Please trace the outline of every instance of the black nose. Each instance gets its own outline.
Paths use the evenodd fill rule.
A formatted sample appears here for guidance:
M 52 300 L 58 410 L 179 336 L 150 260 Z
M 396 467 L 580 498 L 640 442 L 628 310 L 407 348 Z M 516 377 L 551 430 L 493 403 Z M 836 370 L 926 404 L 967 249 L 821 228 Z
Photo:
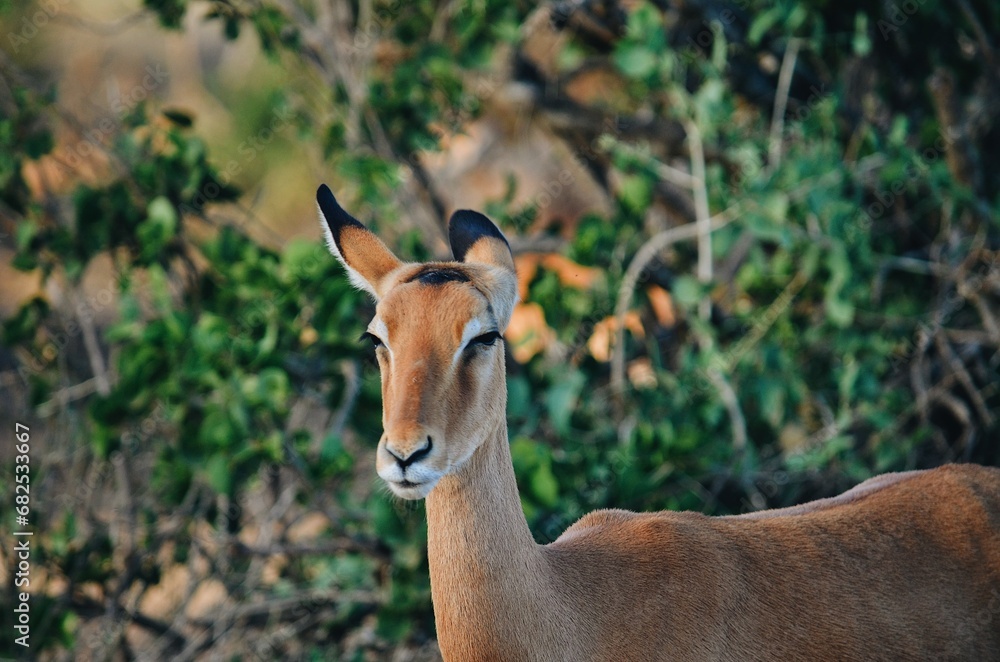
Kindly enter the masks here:
M 433 446 L 432 438 L 428 435 L 426 439 L 426 444 L 410 453 L 408 456 L 401 456 L 387 445 L 386 450 L 394 457 L 401 468 L 404 469 L 410 465 L 428 456 Z

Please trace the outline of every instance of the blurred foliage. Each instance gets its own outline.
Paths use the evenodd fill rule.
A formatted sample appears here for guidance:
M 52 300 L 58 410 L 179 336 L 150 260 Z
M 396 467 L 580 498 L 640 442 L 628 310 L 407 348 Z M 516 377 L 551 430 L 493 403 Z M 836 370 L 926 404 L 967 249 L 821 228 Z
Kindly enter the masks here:
M 560 66 L 605 61 L 624 85 L 614 120 L 642 117 L 697 124 L 705 146 L 708 207 L 737 219 L 713 235 L 713 258 L 726 281 L 698 282 L 694 245 L 679 245 L 647 268 L 642 282 L 669 290 L 679 321 L 658 323 L 644 286 L 632 296 L 646 333 L 626 333 L 629 370 L 648 366 L 650 379 L 632 379 L 620 398 L 609 389 L 609 367 L 586 350 L 590 334 L 611 314 L 628 262 L 650 236 L 649 211 L 664 202 L 662 166 L 688 168 L 689 149 L 671 152 L 656 132 L 637 140 L 602 129 L 566 139 L 608 183 L 612 215 L 580 219 L 565 254 L 607 276 L 589 290 L 569 287 L 543 268 L 529 285 L 528 301 L 540 304 L 557 336 L 552 349 L 510 368 L 508 380 L 512 452 L 526 514 L 538 541 L 549 542 L 583 513 L 602 507 L 737 512 L 828 496 L 878 472 L 925 467 L 956 460 L 999 464 L 996 302 L 1000 291 L 997 160 L 1000 126 L 977 110 L 998 100 L 990 43 L 977 40 L 977 23 L 1000 24 L 999 7 L 980 1 L 967 10 L 927 1 L 914 14 L 850 3 L 742 0 L 673 8 L 664 3 L 557 3 L 543 7 L 566 32 Z M 2 216 L 16 219 L 14 266 L 76 285 L 98 254 L 113 256 L 116 321 L 101 336 L 110 361 L 110 386 L 66 407 L 77 437 L 66 441 L 88 477 L 86 497 L 76 488 L 58 508 L 36 505 L 36 562 L 67 583 L 63 595 L 40 598 L 33 641 L 52 652 L 92 646 L 80 633 L 85 622 L 108 617 L 98 636 L 114 649 L 129 618 L 160 637 L 163 656 L 206 649 L 215 642 L 144 620 L 124 597 L 130 586 L 153 587 L 167 567 L 162 548 L 179 564 L 195 553 L 217 560 L 226 593 L 238 601 L 301 599 L 297 608 L 228 624 L 252 632 L 240 643 L 264 658 L 363 659 L 433 638 L 422 507 L 395 503 L 358 466 L 381 430 L 377 368 L 357 339 L 372 311 L 319 241 L 268 248 L 254 241 L 243 227 L 212 215 L 240 197 L 197 135 L 197 121 L 180 111 L 139 103 L 103 148 L 117 166 L 99 183 L 79 183 L 58 201 L 32 196 L 22 172 L 53 150 L 59 91 L 7 73 L 0 132 Z M 405 3 L 369 2 L 367 18 L 349 22 L 356 49 L 376 41 L 392 54 L 364 69 L 363 96 L 346 81 L 323 77 L 322 113 L 288 89 L 277 101 L 350 189 L 360 215 L 385 228 L 400 216 L 397 190 L 416 150 L 437 149 L 441 128 L 458 129 L 483 112 L 490 92 L 469 83 L 501 57 L 520 61 L 513 73 L 548 95 L 561 93 L 517 53 L 530 3 Z M 35 298 L 3 323 L 3 345 L 14 352 L 32 406 L 47 408 L 69 381 L 95 377 L 84 360 L 68 360 L 57 314 L 48 301 Z M 326 514 L 328 553 L 288 554 L 271 583 L 249 582 L 260 571 L 244 532 L 256 521 L 247 495 L 280 495 L 290 484 L 301 507 Z M 222 22 L 227 39 L 252 29 L 267 55 L 290 71 L 323 65 L 306 28 L 315 8 L 288 15 L 286 4 L 210 2 L 204 20 Z M 109 522 L 79 507 L 92 490 L 113 489 L 121 462 L 131 466 L 133 544 L 116 552 Z M 771 107 L 792 37 L 799 61 L 789 89 L 779 162 L 773 162 Z M 535 210 L 512 208 L 512 192 L 487 210 L 512 234 L 530 225 Z M 734 410 L 708 376 L 717 370 L 733 390 L 749 443 L 734 449 Z M 180 29 L 188 2 L 143 0 L 166 28 Z M 318 400 L 331 421 L 326 435 L 308 431 L 294 408 Z M 598 40 L 571 20 L 574 11 L 610 25 Z M 402 254 L 419 259 L 430 255 L 410 231 L 399 240 Z M 283 622 L 302 622 L 309 636 L 277 636 Z M 199 538 L 206 525 L 222 542 L 214 549 Z M 697 314 L 706 296 L 713 301 L 710 319 Z

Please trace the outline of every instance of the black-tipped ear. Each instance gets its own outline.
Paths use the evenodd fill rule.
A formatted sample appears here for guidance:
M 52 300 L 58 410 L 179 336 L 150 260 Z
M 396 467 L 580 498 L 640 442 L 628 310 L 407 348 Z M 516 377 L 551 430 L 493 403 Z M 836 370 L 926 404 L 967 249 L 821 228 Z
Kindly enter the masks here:
M 330 231 L 330 236 L 335 243 L 337 248 L 341 249 L 340 234 L 345 227 L 356 227 L 364 229 L 364 225 L 342 208 L 337 201 L 330 188 L 325 184 L 321 184 L 317 191 L 317 203 Z
M 317 201 L 323 223 L 323 228 L 330 251 L 345 267 L 352 283 L 358 288 L 369 292 L 377 299 L 383 295 L 384 277 L 402 264 L 383 243 L 361 223 L 341 207 L 328 187 L 324 183 L 317 191 Z
M 497 226 L 481 213 L 469 210 L 457 210 L 452 216 L 449 222 L 449 238 L 452 251 L 456 261 L 466 261 L 466 257 L 470 250 L 476 242 L 483 238 L 501 241 L 506 248 L 508 253 L 510 253 L 509 243 Z
M 516 269 L 509 243 L 499 229 L 483 214 L 467 210 L 458 210 L 450 218 L 449 239 L 455 259 L 464 263 L 487 265 L 494 268 L 481 273 L 478 288 L 483 289 L 493 308 L 500 329 L 507 327 L 518 297 Z

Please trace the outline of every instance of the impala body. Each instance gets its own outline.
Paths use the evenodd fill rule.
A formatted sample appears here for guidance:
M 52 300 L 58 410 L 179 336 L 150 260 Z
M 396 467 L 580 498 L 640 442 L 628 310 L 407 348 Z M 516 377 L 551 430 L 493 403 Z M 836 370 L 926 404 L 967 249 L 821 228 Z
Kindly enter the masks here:
M 352 281 L 376 297 L 376 314 L 368 328 L 382 374 L 384 432 L 377 449 L 377 471 L 396 495 L 406 499 L 426 498 L 429 566 L 439 645 L 446 660 L 453 661 L 743 661 L 1000 660 L 1000 469 L 968 465 L 886 475 L 869 480 L 840 496 L 791 508 L 731 517 L 709 517 L 694 513 L 599 511 L 586 515 L 549 546 L 535 544 L 521 508 L 507 437 L 503 333 L 516 300 L 516 278 L 510 248 L 499 230 L 483 215 L 461 210 L 451 218 L 450 236 L 455 262 L 402 263 L 373 234 L 341 208 L 324 185 L 317 197 L 330 249 L 344 265 Z

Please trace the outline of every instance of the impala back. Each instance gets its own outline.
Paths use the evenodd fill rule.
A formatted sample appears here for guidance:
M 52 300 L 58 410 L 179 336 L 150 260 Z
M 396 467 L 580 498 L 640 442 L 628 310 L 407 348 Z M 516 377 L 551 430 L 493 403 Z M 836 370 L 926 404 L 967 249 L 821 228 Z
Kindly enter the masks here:
M 796 507 L 732 517 L 708 517 L 697 513 L 600 511 L 585 516 L 545 550 L 555 570 L 565 569 L 566 600 L 586 613 L 584 634 L 612 660 L 800 660 L 805 661 L 1000 660 L 1000 469 L 969 465 L 950 465 L 933 470 L 880 476 L 838 497 Z

